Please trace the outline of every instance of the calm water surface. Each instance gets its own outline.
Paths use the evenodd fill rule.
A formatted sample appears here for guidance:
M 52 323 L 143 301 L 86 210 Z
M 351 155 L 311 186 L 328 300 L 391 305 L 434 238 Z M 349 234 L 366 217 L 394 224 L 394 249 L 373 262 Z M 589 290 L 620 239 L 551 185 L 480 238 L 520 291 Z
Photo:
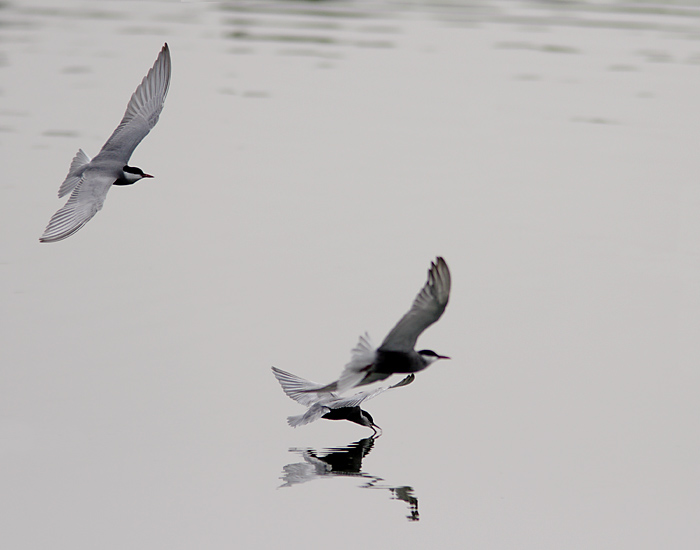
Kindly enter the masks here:
M 700 537 L 699 359 L 700 299 L 700 8 L 690 3 L 421 2 L 61 2 L 30 0 L 0 3 L 0 304 L 3 326 L 0 336 L 0 528 L 3 549 L 304 548 L 320 544 L 337 548 L 695 548 Z M 269 369 L 273 365 L 322 383 L 337 377 L 362 331 L 380 340 L 410 305 L 434 256 L 444 255 L 453 273 L 453 293 L 445 315 L 418 343 L 454 358 L 431 366 L 406 388 L 386 393 L 366 405 L 385 435 L 369 440 L 370 431 L 351 423 L 322 421 L 292 431 L 284 419 L 303 410 L 283 394 Z M 94 156 L 118 123 L 129 97 L 167 40 L 172 51 L 173 79 L 161 120 L 130 160 L 157 178 L 111 191 L 104 209 L 83 230 L 64 242 L 41 246 L 37 239 L 61 202 L 55 194 L 78 147 Z

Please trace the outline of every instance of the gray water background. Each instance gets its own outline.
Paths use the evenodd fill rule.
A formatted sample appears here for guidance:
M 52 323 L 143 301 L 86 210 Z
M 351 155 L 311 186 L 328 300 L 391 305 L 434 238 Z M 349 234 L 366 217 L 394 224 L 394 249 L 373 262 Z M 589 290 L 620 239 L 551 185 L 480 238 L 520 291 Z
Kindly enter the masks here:
M 700 10 L 695 3 L 597 2 L 98 2 L 26 0 L 0 3 L 0 464 L 0 544 L 7 549 L 379 548 L 692 549 L 700 539 L 699 331 L 700 324 Z M 383 430 L 355 475 L 324 475 L 290 484 L 289 472 L 317 473 L 324 448 L 357 449 L 371 432 L 354 424 L 323 421 L 292 431 L 284 419 L 302 408 L 284 396 L 268 369 L 274 365 L 322 383 L 336 377 L 365 329 L 379 341 L 410 305 L 434 256 L 444 255 L 453 273 L 453 293 L 444 316 L 418 343 L 453 357 L 419 374 L 415 383 L 366 403 Z M 82 231 L 60 244 L 37 243 L 50 216 L 63 204 L 55 194 L 78 147 L 94 156 L 122 117 L 125 104 L 166 40 L 172 49 L 173 81 L 161 120 L 130 160 L 157 178 L 111 191 L 103 209 Z

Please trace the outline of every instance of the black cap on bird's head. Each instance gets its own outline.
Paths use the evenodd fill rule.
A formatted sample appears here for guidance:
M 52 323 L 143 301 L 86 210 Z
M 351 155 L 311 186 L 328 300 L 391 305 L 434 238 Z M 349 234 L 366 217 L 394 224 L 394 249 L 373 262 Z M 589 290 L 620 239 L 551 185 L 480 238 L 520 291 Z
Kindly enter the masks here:
M 125 178 L 129 181 L 135 182 L 143 178 L 153 178 L 154 176 L 143 172 L 141 168 L 125 165 L 122 170 L 123 170 Z
M 431 350 L 421 350 L 417 352 L 426 363 L 428 365 L 440 359 L 451 359 L 450 357 L 437 354 L 437 353 Z

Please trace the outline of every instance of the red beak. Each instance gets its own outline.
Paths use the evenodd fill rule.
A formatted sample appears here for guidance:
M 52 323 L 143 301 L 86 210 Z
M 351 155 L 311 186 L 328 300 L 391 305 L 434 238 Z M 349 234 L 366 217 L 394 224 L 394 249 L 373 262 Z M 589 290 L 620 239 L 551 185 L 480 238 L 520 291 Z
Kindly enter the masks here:
M 154 176 L 149 174 L 145 174 L 145 172 L 142 177 L 145 178 L 154 178 Z
M 451 357 L 438 355 L 438 359 L 451 359 Z

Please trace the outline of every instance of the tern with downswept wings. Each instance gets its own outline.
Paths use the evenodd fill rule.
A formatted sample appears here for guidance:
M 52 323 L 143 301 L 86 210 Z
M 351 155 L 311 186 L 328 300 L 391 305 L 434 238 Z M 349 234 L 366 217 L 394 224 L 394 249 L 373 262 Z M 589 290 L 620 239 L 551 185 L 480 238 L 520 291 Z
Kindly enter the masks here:
M 363 402 L 376 396 L 389 389 L 407 385 L 414 381 L 415 376 L 410 374 L 395 385 L 386 387 L 380 387 L 373 390 L 360 392 L 347 397 L 339 397 L 336 393 L 323 390 L 323 385 L 312 382 L 272 366 L 272 371 L 287 396 L 308 408 L 304 414 L 295 416 L 289 416 L 287 420 L 290 426 L 295 427 L 307 424 L 322 418 L 333 420 L 347 420 L 372 429 L 375 435 L 380 428 L 375 424 L 371 415 L 359 407 Z

